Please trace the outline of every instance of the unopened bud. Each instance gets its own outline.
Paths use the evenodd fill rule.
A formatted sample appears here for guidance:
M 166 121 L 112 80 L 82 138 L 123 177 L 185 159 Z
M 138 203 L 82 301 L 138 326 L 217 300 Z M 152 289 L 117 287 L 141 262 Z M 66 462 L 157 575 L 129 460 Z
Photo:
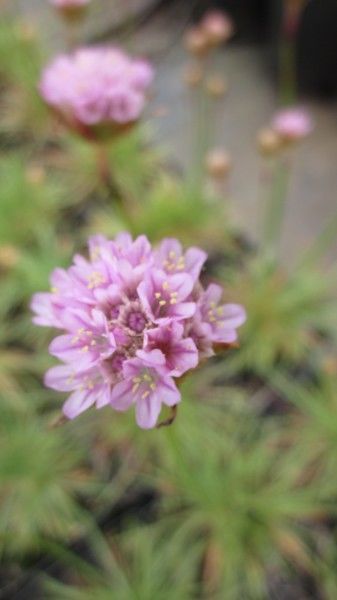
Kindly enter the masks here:
M 191 54 L 195 56 L 200 57 L 204 56 L 207 52 L 209 48 L 208 40 L 203 30 L 197 27 L 193 27 L 188 30 L 184 38 L 184 43 L 186 48 Z
M 259 151 L 262 155 L 266 156 L 270 156 L 278 153 L 282 145 L 282 141 L 278 133 L 271 128 L 264 128 L 258 133 L 257 138 L 257 143 Z
M 35 27 L 33 23 L 27 22 L 21 22 L 16 25 L 16 34 L 18 39 L 22 42 L 28 43 L 32 42 L 37 39 L 37 32 Z
M 232 167 L 232 160 L 229 154 L 226 150 L 218 148 L 220 149 L 215 149 L 209 152 L 206 158 L 206 168 L 209 175 L 214 178 L 219 179 L 225 178 L 228 174 Z
M 215 10 L 207 13 L 204 17 L 201 23 L 201 27 L 205 35 L 208 42 L 211 46 L 216 46 L 224 42 L 227 42 L 232 36 L 234 32 L 234 27 L 232 19 L 225 13 L 220 11 Z
M 0 246 L 0 269 L 8 270 L 14 267 L 17 263 L 19 259 L 20 255 L 18 250 L 13 245 L 7 244 Z
M 206 82 L 206 89 L 209 94 L 214 97 L 221 97 L 225 95 L 228 89 L 228 85 L 226 80 L 222 77 L 218 75 L 216 75 L 209 77 L 209 78 Z
M 33 185 L 38 185 L 36 186 L 43 184 L 43 183 L 45 179 L 45 171 L 43 167 L 39 165 L 35 165 L 31 164 L 26 170 L 26 178 L 27 182 Z
M 201 83 L 203 75 L 203 72 L 199 65 L 189 65 L 185 70 L 183 77 L 184 78 L 184 82 L 190 87 L 195 87 L 199 85 Z

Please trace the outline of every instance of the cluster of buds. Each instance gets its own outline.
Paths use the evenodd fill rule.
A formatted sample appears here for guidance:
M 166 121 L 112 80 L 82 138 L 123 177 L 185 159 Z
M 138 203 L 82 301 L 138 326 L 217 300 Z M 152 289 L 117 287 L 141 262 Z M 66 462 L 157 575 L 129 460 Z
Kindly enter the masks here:
M 223 43 L 227 42 L 232 36 L 234 32 L 234 27 L 231 19 L 226 13 L 215 10 L 207 12 L 199 24 L 189 29 L 186 34 L 185 39 L 185 45 L 187 50 L 194 56 L 203 56 L 209 53 L 211 49 L 216 47 Z
M 70 128 L 90 140 L 96 141 L 104 138 L 108 138 L 118 135 L 131 127 L 139 118 L 144 108 L 146 100 L 146 93 L 153 78 L 153 71 L 151 67 L 146 61 L 139 59 L 132 59 L 119 49 L 108 47 L 90 47 L 80 49 L 69 55 L 58 56 L 43 72 L 39 87 L 41 95 L 44 100 Z
M 232 36 L 234 32 L 234 27 L 231 18 L 224 12 L 214 10 L 206 13 L 199 24 L 188 29 L 184 39 L 185 46 L 190 55 L 192 55 L 197 64 L 188 65 L 185 74 L 185 83 L 191 87 L 198 85 L 203 80 L 203 61 L 213 50 L 229 40 Z M 206 82 L 206 90 L 211 96 L 218 97 L 223 96 L 227 90 L 227 83 L 220 75 L 212 75 Z
M 276 154 L 293 144 L 300 141 L 306 137 L 312 132 L 313 126 L 313 122 L 311 116 L 305 109 L 296 107 L 281 110 L 275 114 L 270 126 L 262 129 L 258 134 L 257 142 L 259 150 L 262 155 L 271 156 Z
M 63 333 L 55 338 L 50 345 L 50 353 L 62 361 L 62 365 L 53 367 L 46 373 L 45 382 L 49 388 L 72 393 L 63 406 L 64 415 L 71 420 L 93 405 L 99 408 L 108 405 L 120 412 L 135 406 L 137 424 L 143 428 L 155 427 L 163 404 L 173 408 L 180 402 L 179 379 L 220 348 L 232 345 L 238 339 L 236 330 L 245 320 L 245 310 L 238 304 L 222 304 L 222 287 L 213 283 L 204 288 L 200 280 L 200 273 L 207 256 L 201 249 L 193 247 L 184 252 L 178 240 L 169 238 L 154 249 L 144 235 L 133 240 L 127 232 L 110 241 L 99 235 L 89 239 L 89 259 L 76 255 L 69 270 L 57 269 L 51 275 L 51 293 L 36 293 L 32 302 L 35 323 L 60 329 Z

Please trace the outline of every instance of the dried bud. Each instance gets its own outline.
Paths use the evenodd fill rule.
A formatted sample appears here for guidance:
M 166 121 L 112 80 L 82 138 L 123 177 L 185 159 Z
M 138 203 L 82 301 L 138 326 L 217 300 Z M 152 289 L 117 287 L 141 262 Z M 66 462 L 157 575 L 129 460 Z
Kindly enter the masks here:
M 33 185 L 40 185 L 44 182 L 45 178 L 45 171 L 44 169 L 41 165 L 33 164 L 26 169 L 26 178 L 27 182 Z
M 257 143 L 259 151 L 263 156 L 270 156 L 276 154 L 280 150 L 282 145 L 282 141 L 278 133 L 271 128 L 264 128 L 257 134 Z
M 209 152 L 206 158 L 206 168 L 209 175 L 214 178 L 219 179 L 225 178 L 228 174 L 231 169 L 232 165 L 232 161 L 230 156 L 228 152 L 223 149 L 219 148 L 213 150 Z
M 224 42 L 227 42 L 232 36 L 234 32 L 234 27 L 232 19 L 225 13 L 221 11 L 214 10 L 206 13 L 201 23 L 201 27 L 206 37 L 208 43 L 212 46 L 216 46 Z
M 27 22 L 21 22 L 17 24 L 16 29 L 16 33 L 18 40 L 25 43 L 29 43 L 32 42 L 37 39 L 37 32 L 35 27 L 33 23 Z
M 218 75 L 214 75 L 210 77 L 209 78 L 206 83 L 206 89 L 208 93 L 212 96 L 217 97 L 221 97 L 225 95 L 228 89 L 228 85 L 226 79 Z
M 185 71 L 183 76 L 185 84 L 189 86 L 190 87 L 195 87 L 199 85 L 201 83 L 203 75 L 203 72 L 199 65 L 188 65 Z
M 49 0 L 54 7 L 65 20 L 69 22 L 75 22 L 81 20 L 85 16 L 90 0 Z
M 8 270 L 14 267 L 17 263 L 19 259 L 19 251 L 13 245 L 8 244 L 0 246 L 0 270 Z
M 193 27 L 188 30 L 184 38 L 184 43 L 187 50 L 189 52 L 194 56 L 201 57 L 205 55 L 209 49 L 209 46 L 207 38 L 203 30 L 197 27 Z
M 77 7 L 63 7 L 59 9 L 59 12 L 61 16 L 62 16 L 64 20 L 70 23 L 75 23 L 81 21 L 82 21 L 85 16 L 87 11 L 87 7 L 85 6 L 79 6 Z

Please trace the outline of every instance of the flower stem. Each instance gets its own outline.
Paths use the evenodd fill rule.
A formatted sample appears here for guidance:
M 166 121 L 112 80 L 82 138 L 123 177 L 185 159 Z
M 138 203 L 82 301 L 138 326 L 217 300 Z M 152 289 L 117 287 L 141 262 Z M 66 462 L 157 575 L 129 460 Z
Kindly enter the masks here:
M 103 142 L 102 143 L 97 144 L 97 166 L 99 179 L 111 198 L 114 202 L 115 208 L 126 223 L 130 224 L 130 218 L 125 205 L 125 196 L 113 174 L 113 173 L 106 146 Z
M 272 255 L 272 259 L 276 257 L 277 251 L 279 245 L 284 217 L 284 212 L 288 187 L 290 171 L 290 164 L 288 160 L 282 159 L 275 164 L 270 181 L 268 183 L 270 194 L 265 208 L 263 232 L 263 250 Z

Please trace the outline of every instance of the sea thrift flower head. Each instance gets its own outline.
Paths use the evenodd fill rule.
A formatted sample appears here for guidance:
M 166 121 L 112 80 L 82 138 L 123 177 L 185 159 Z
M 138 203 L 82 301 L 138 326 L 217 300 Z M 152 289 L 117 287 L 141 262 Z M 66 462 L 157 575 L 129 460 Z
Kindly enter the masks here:
M 205 35 L 209 44 L 212 46 L 216 46 L 224 42 L 227 42 L 232 36 L 234 32 L 234 27 L 232 19 L 224 12 L 216 10 L 211 10 L 205 14 L 201 22 L 201 28 Z
M 92 406 L 99 408 L 109 405 L 117 411 L 125 411 L 134 406 L 138 425 L 143 428 L 151 428 L 156 425 L 162 406 L 174 407 L 180 402 L 179 381 L 180 377 L 198 366 L 201 360 L 212 355 L 219 346 L 228 346 L 237 340 L 237 329 L 245 320 L 245 310 L 238 304 L 222 304 L 222 287 L 213 283 L 205 290 L 200 281 L 200 274 L 207 256 L 201 249 L 194 247 L 184 250 L 177 239 L 166 238 L 154 249 L 144 235 L 133 240 L 128 233 L 121 233 L 113 241 L 98 235 L 89 239 L 89 259 L 76 254 L 70 268 L 66 270 L 58 268 L 51 274 L 51 292 L 35 294 L 31 303 L 35 324 L 54 327 L 62 331 L 50 344 L 49 352 L 63 363 L 51 368 L 45 375 L 45 384 L 52 389 L 71 393 L 63 407 L 64 415 L 71 420 Z
M 140 117 L 146 102 L 146 93 L 153 77 L 153 70 L 145 60 L 133 59 L 117 48 L 105 47 L 88 47 L 76 51 L 69 55 L 62 55 L 56 58 L 43 72 L 39 87 L 41 95 L 47 104 L 52 107 L 67 125 L 88 139 L 95 140 L 120 134 L 131 127 Z
M 279 111 L 275 116 L 272 122 L 272 127 L 276 133 L 280 136 L 283 141 L 290 142 L 298 141 L 310 134 L 313 128 L 313 122 L 309 113 L 305 109 L 296 107 L 294 108 L 290 108 Z

